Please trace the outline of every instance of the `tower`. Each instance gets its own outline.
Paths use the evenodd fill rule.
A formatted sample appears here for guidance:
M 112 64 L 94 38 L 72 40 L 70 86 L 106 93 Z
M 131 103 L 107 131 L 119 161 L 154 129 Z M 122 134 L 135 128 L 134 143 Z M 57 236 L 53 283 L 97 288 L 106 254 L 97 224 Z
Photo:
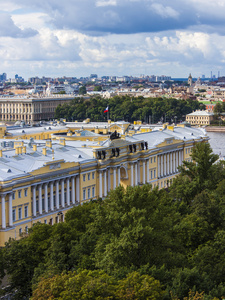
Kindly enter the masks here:
M 192 77 L 190 72 L 188 79 L 188 82 L 189 86 L 192 86 Z

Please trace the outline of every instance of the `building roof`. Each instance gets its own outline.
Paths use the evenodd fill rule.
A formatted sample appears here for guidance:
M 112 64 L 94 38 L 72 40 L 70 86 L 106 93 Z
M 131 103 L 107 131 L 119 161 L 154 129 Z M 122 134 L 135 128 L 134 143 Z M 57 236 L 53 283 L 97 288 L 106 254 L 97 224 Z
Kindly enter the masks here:
M 212 116 L 215 114 L 207 111 L 196 110 L 198 111 L 195 111 L 189 114 L 186 115 L 188 116 Z
M 160 131 L 155 131 L 144 133 L 135 134 L 132 136 L 125 135 L 125 139 L 110 140 L 110 139 L 100 143 L 86 140 L 85 142 L 83 141 L 67 140 L 65 146 L 63 145 L 57 140 L 52 141 L 51 148 L 46 147 L 46 141 L 36 140 L 28 140 L 0 139 L 0 143 L 3 150 L 0 159 L 0 180 L 3 181 L 24 177 L 28 175 L 33 171 L 43 167 L 47 164 L 53 164 L 58 162 L 56 161 L 67 162 L 71 162 L 83 164 L 90 163 L 97 163 L 97 159 L 94 157 L 93 150 L 97 148 L 114 147 L 114 143 L 115 141 L 117 146 L 144 141 L 148 143 L 148 149 L 150 150 L 156 148 L 156 146 L 171 138 L 176 139 L 182 142 L 186 142 L 196 140 L 207 137 L 204 131 L 196 128 L 183 127 L 175 127 L 174 131 L 167 129 Z M 26 146 L 26 153 L 21 154 L 17 154 L 13 144 L 21 142 L 21 145 Z M 36 145 L 37 149 L 35 152 L 32 145 Z M 43 154 L 43 148 L 46 148 L 46 155 Z

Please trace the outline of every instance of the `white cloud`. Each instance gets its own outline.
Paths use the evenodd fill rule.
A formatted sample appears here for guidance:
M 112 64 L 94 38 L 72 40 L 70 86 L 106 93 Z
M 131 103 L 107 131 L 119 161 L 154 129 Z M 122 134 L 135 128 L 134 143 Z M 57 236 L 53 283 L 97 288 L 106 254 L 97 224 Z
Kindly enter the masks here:
M 161 4 L 157 3 L 153 3 L 151 6 L 152 9 L 160 16 L 164 18 L 177 18 L 179 17 L 179 13 L 174 9 L 168 6 L 164 6 Z
M 104 1 L 100 0 L 96 2 L 96 6 L 98 7 L 111 6 L 116 6 L 117 5 L 117 1 L 116 0 L 112 0 Z
M 11 17 L 8 13 L 1 13 L 0 16 L 0 36 L 8 36 L 16 38 L 21 37 L 29 37 L 35 35 L 37 32 L 34 30 L 30 28 L 21 29 L 17 26 L 16 26 Z

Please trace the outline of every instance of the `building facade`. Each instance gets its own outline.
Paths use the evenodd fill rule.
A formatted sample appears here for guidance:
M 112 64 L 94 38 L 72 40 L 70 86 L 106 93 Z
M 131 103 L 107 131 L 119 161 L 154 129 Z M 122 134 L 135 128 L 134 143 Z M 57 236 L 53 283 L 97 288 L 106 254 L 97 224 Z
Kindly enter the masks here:
M 38 222 L 50 224 L 62 222 L 67 211 L 72 207 L 99 197 L 104 198 L 110 191 L 121 185 L 125 187 L 140 185 L 148 183 L 155 187 L 164 188 L 169 186 L 178 173 L 178 167 L 184 160 L 191 161 L 191 150 L 196 143 L 209 140 L 201 130 L 193 128 L 180 128 L 176 127 L 153 132 L 128 135 L 123 138 L 109 139 L 101 142 L 87 141 L 67 141 L 63 138 L 56 141 L 49 140 L 45 141 L 21 140 L 1 140 L 0 161 L 0 246 L 4 246 L 5 242 L 11 237 L 17 239 L 23 234 L 27 233 L 29 228 Z
M 189 124 L 194 125 L 205 126 L 210 125 L 210 123 L 213 119 L 214 118 L 214 114 L 211 112 L 198 110 L 198 111 L 193 112 L 187 115 L 186 116 L 186 120 Z
M 30 97 L 26 96 L 16 97 L 0 97 L 0 119 L 3 121 L 25 121 L 26 123 L 36 121 L 44 120 L 48 120 L 54 118 L 55 109 L 58 105 L 62 105 L 65 103 L 70 103 L 74 97 L 74 96 L 55 95 L 50 97 Z

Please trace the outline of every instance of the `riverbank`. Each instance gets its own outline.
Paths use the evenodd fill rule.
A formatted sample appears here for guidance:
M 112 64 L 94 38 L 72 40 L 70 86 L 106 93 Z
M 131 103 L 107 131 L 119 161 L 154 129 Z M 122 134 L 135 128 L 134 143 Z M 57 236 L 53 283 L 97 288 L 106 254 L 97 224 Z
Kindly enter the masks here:
M 206 127 L 205 128 L 206 132 L 225 132 L 225 126 L 208 126 Z

